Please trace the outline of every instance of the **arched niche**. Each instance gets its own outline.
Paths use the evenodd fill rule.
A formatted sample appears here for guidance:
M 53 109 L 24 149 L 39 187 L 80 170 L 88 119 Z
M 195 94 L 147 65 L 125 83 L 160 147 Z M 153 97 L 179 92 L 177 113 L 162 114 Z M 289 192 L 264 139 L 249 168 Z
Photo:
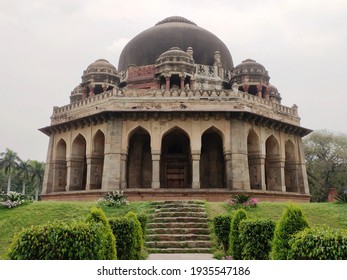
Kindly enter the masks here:
M 289 192 L 298 192 L 298 166 L 296 158 L 295 147 L 294 143 L 290 140 L 287 140 L 285 144 L 285 168 L 284 166 L 285 181 L 286 191 Z
M 57 144 L 56 146 L 54 162 L 53 169 L 54 169 L 53 174 L 53 192 L 59 192 L 64 191 L 66 190 L 67 180 L 67 166 L 66 157 L 67 147 L 66 143 L 64 139 L 60 139 Z
M 281 166 L 279 150 L 279 144 L 276 138 L 272 135 L 268 137 L 265 143 L 266 154 L 265 163 L 265 177 L 266 189 L 270 191 L 280 191 L 282 190 L 281 185 Z
M 260 190 L 262 188 L 261 183 L 261 159 L 262 161 L 260 150 L 260 144 L 258 135 L 257 135 L 253 129 L 249 132 L 247 139 L 247 146 L 248 164 L 248 168 L 250 181 L 250 185 L 251 189 L 256 189 Z
M 105 136 L 103 132 L 99 129 L 95 134 L 93 138 L 92 144 L 92 154 L 90 160 L 89 159 L 90 165 L 90 178 L 89 182 L 90 186 L 90 189 L 101 189 L 102 185 L 103 172 L 104 160 L 105 140 Z
M 70 179 L 69 190 L 85 190 L 86 186 L 87 172 L 86 149 L 86 141 L 83 135 L 78 134 L 74 140 L 73 140 L 71 152 L 71 162 L 70 164 L 71 168 L 70 175 Z

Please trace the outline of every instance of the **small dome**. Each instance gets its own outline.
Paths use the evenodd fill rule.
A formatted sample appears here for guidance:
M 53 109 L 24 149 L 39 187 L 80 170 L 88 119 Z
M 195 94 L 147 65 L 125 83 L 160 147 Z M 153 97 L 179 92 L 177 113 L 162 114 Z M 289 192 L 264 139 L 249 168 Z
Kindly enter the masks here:
M 176 57 L 180 57 L 188 59 L 190 59 L 190 58 L 189 54 L 185 52 L 181 49 L 177 47 L 172 47 L 171 49 L 161 54 L 158 59 L 159 60 L 166 58 Z
M 270 84 L 269 84 L 268 88 L 269 96 L 270 100 L 274 101 L 278 103 L 281 103 L 282 97 L 281 99 L 280 93 L 279 93 L 277 88 L 274 86 Z
M 108 61 L 104 59 L 99 59 L 89 65 L 85 71 L 83 71 L 82 82 L 82 83 L 95 82 L 99 83 L 104 82 L 106 82 L 112 84 L 116 84 L 117 80 L 119 80 L 118 75 L 117 68 Z
M 259 63 L 252 59 L 247 59 L 243 61 L 242 62 L 242 63 L 236 66 L 232 72 L 230 83 L 233 84 L 235 81 L 236 83 L 241 84 L 246 81 L 246 82 L 251 83 L 259 83 L 267 85 L 269 82 L 270 76 L 269 78 L 268 72 L 263 65 Z

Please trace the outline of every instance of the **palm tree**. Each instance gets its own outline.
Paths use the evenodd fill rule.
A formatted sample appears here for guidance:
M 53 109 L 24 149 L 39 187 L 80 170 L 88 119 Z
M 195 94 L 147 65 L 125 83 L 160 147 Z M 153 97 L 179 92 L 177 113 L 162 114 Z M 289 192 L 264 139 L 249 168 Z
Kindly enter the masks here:
M 33 181 L 35 188 L 35 200 L 38 201 L 39 191 L 41 186 L 42 186 L 44 174 L 44 164 L 45 163 L 34 160 L 31 160 L 30 163 L 30 168 L 31 180 Z
M 18 167 L 18 172 L 20 176 L 21 174 L 22 180 L 22 194 L 25 195 L 26 189 L 26 183 L 29 179 L 29 176 L 31 172 L 31 169 L 30 160 L 26 160 L 28 161 L 20 161 Z
M 8 195 L 11 189 L 11 177 L 14 170 L 18 165 L 18 163 L 20 160 L 20 159 L 17 154 L 17 153 L 7 148 L 6 147 L 6 152 L 4 152 L 0 153 L 0 167 L 4 169 L 5 174 L 8 176 L 7 189 L 7 193 Z

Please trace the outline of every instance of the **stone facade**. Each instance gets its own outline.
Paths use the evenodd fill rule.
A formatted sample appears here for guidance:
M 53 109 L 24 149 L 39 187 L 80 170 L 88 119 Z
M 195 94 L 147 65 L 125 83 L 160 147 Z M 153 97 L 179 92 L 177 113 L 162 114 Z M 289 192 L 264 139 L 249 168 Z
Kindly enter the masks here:
M 124 190 L 131 199 L 163 199 L 204 198 L 210 200 L 223 200 L 232 193 L 249 192 L 263 199 L 278 200 L 293 200 L 308 201 L 309 193 L 301 138 L 311 131 L 301 127 L 296 105 L 289 107 L 283 106 L 277 89 L 269 83 L 269 77 L 265 68 L 253 60 L 247 60 L 233 69 L 233 65 L 226 66 L 218 49 L 212 53 L 211 64 L 203 65 L 194 59 L 195 48 L 188 47 L 186 51 L 174 45 L 169 50 L 158 54 L 157 59 L 145 65 L 131 65 L 119 72 L 107 60 L 98 60 L 89 66 L 82 77 L 82 83 L 75 88 L 70 97 L 71 104 L 54 108 L 50 126 L 40 129 L 50 137 L 42 195 L 43 199 L 88 199 L 97 197 L 107 191 Z M 189 28 L 192 23 L 184 19 L 171 18 L 160 24 L 185 25 Z

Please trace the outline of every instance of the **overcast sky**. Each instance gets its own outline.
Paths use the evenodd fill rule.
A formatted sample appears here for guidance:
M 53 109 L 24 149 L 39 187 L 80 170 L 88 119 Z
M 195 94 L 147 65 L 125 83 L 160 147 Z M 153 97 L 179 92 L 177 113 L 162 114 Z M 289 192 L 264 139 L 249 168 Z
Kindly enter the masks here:
M 117 67 L 120 53 L 126 43 L 143 30 L 151 27 L 164 18 L 175 15 L 184 17 L 217 35 L 229 47 L 235 66 L 245 59 L 251 58 L 264 65 L 270 76 L 270 82 L 278 88 L 282 98 L 282 104 L 287 106 L 298 105 L 302 126 L 313 129 L 326 129 L 347 134 L 347 101 L 347 0 L 331 0 L 327 1 L 311 0 L 237 0 L 207 0 L 192 1 L 186 0 L 124 1 L 104 0 L 0 0 L 0 91 L 0 153 L 9 148 L 16 151 L 22 159 L 35 159 L 45 161 L 49 138 L 37 129 L 49 125 L 53 107 L 69 104 L 69 96 L 74 87 L 80 83 L 83 70 L 91 63 L 100 58 L 105 58 Z

